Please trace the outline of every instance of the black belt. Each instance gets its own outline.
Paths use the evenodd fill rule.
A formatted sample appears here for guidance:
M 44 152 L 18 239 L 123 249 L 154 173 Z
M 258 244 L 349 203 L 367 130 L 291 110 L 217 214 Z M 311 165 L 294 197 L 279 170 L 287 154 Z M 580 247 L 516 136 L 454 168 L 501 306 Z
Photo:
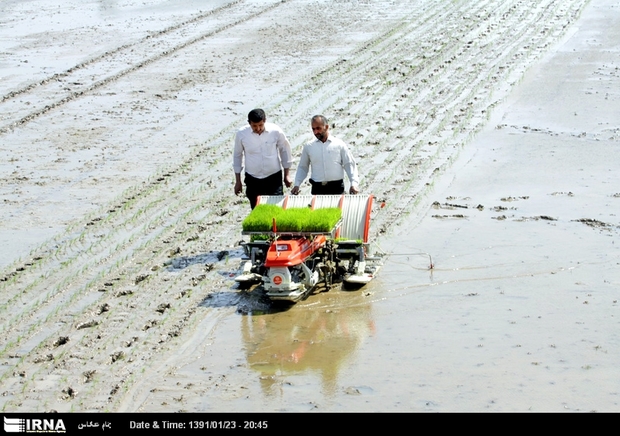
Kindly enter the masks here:
M 317 182 L 311 179 L 309 179 L 310 184 L 313 185 L 319 185 L 323 186 L 334 185 L 338 185 L 342 184 L 344 180 L 343 179 L 332 181 L 327 181 Z

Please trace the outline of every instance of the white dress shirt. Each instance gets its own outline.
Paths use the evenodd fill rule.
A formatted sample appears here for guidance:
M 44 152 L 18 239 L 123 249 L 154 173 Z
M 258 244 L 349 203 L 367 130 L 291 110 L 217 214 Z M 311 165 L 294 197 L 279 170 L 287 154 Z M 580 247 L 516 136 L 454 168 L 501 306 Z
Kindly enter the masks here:
M 242 170 L 256 178 L 262 179 L 271 175 L 279 171 L 283 168 L 290 168 L 292 164 L 292 154 L 290 144 L 287 138 L 281 128 L 275 124 L 266 122 L 264 125 L 264 130 L 260 135 L 253 132 L 249 125 L 241 128 L 236 132 L 234 144 L 233 161 L 233 168 L 235 173 L 240 174 Z
M 317 140 L 306 144 L 303 148 L 298 167 L 297 167 L 294 185 L 300 187 L 311 169 L 311 179 L 316 182 L 326 182 L 340 180 L 344 179 L 344 173 L 346 172 L 350 182 L 351 186 L 358 187 L 359 180 L 356 163 L 345 142 L 333 136 L 329 135 L 325 143 L 317 139 Z

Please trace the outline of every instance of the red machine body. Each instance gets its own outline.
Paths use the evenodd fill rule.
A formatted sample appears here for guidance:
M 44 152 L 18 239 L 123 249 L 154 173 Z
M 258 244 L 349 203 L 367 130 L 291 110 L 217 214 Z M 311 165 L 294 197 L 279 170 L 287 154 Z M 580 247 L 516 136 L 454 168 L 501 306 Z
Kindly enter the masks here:
M 316 252 L 325 245 L 326 241 L 325 235 L 318 235 L 311 239 L 304 236 L 297 238 L 288 239 L 284 240 L 280 239 L 271 244 L 267 252 L 265 262 L 265 267 L 287 267 L 299 265 L 304 262 Z

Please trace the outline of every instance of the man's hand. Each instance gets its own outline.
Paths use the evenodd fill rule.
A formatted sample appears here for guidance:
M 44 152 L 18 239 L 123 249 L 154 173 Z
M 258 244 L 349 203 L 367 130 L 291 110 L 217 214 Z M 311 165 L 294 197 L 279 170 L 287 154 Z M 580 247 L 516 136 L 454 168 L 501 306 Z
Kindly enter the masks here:
M 294 186 L 291 191 L 292 194 L 294 195 L 298 195 L 300 191 L 299 186 Z
M 241 182 L 239 181 L 238 180 L 235 184 L 234 189 L 235 195 L 238 195 L 242 193 L 243 191 L 243 186 Z
M 292 186 L 292 181 L 289 175 L 287 173 L 284 177 L 284 182 L 286 187 L 289 188 Z
M 358 192 L 360 191 L 356 188 L 357 187 L 351 186 L 349 190 L 349 193 L 353 195 L 360 193 Z

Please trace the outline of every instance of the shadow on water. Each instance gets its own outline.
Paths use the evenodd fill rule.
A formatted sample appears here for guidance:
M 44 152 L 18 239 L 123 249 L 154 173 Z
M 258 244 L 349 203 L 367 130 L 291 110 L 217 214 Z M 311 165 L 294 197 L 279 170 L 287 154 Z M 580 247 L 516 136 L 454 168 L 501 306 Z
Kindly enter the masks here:
M 237 314 L 254 316 L 284 312 L 290 310 L 294 305 L 294 303 L 273 301 L 268 298 L 261 286 L 256 286 L 248 290 L 240 290 L 234 287 L 229 291 L 224 291 L 212 293 L 206 296 L 204 300 L 198 305 L 201 307 L 210 307 L 214 308 L 229 307 L 236 307 Z
M 349 283 L 343 281 L 341 285 L 341 290 L 347 292 L 356 292 L 361 290 L 367 285 L 363 284 Z
M 198 307 L 235 307 L 238 314 L 255 316 L 285 312 L 290 310 L 297 303 L 286 301 L 275 301 L 270 299 L 260 284 L 244 285 L 236 282 L 230 289 L 208 294 Z M 206 272 L 214 270 L 219 274 L 227 278 L 233 277 L 240 273 L 240 263 L 245 254 L 242 248 L 231 250 L 213 250 L 208 252 L 190 256 L 180 256 L 170 259 L 166 266 L 170 272 L 179 271 L 200 264 Z M 339 281 L 331 286 L 320 284 L 315 287 L 302 301 L 333 290 L 336 288 L 346 292 L 355 292 L 363 288 L 364 284 L 349 284 Z M 204 274 L 196 278 L 201 280 L 205 278 Z
M 219 308 L 228 307 L 236 307 L 237 313 L 244 315 L 259 315 L 276 313 L 288 310 L 292 307 L 294 303 L 272 301 L 267 296 L 261 286 L 255 284 L 248 287 L 236 282 L 230 289 L 208 294 L 198 306 L 203 307 Z M 213 271 L 226 278 L 231 278 L 240 273 L 240 264 L 244 255 L 243 248 L 233 250 L 216 250 L 191 256 L 180 256 L 170 259 L 166 265 L 169 272 L 179 271 L 197 265 L 202 265 L 205 272 Z M 196 278 L 202 281 L 205 277 L 205 273 Z
M 330 287 L 320 285 L 316 286 L 308 295 L 297 303 L 286 301 L 274 301 L 269 298 L 261 285 L 256 284 L 248 288 L 236 284 L 227 291 L 215 292 L 206 296 L 199 306 L 216 308 L 221 307 L 236 307 L 237 313 L 244 315 L 256 316 L 279 313 L 289 311 L 297 304 L 324 293 L 338 289 L 348 292 L 359 291 L 364 285 L 346 285 L 343 283 Z

